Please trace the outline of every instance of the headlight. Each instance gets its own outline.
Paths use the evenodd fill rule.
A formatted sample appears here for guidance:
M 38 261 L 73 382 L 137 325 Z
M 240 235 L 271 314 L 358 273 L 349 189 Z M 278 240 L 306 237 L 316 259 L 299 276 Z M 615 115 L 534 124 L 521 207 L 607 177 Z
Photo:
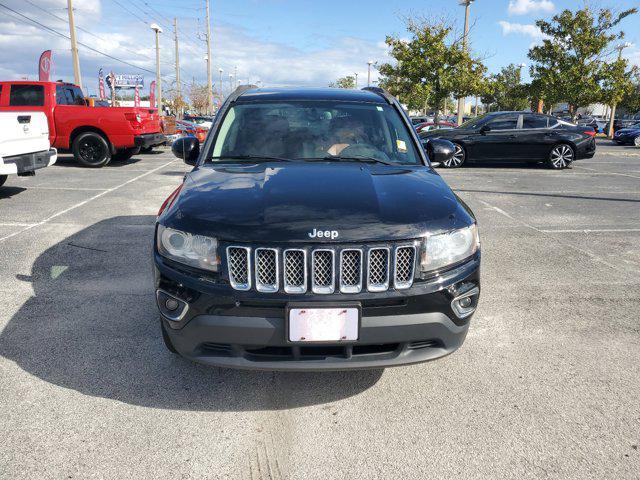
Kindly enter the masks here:
M 459 262 L 475 254 L 480 245 L 477 226 L 474 224 L 468 227 L 443 234 L 435 235 L 427 237 L 423 240 L 421 248 L 421 272 L 427 272 L 437 270 L 442 268 Z
M 214 271 L 218 270 L 220 264 L 220 260 L 217 253 L 218 242 L 215 238 L 199 235 L 194 235 L 160 225 L 158 225 L 157 236 L 156 240 L 158 250 L 161 255 L 174 261 L 198 268 Z

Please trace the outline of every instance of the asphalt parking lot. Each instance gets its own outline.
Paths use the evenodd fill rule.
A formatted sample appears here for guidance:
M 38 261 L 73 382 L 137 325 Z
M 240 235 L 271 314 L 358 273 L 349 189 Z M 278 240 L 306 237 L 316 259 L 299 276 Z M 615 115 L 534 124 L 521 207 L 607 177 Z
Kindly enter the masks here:
M 611 146 L 604 140 L 593 159 L 577 162 L 571 170 L 555 171 L 522 165 L 495 165 L 440 172 L 478 217 L 483 245 L 483 297 L 464 346 L 453 355 L 431 363 L 386 370 L 307 374 L 246 372 L 205 368 L 171 355 L 162 344 L 154 301 L 150 254 L 155 213 L 188 169 L 165 150 L 96 170 L 80 168 L 63 155 L 58 164 L 27 178 L 10 177 L 0 192 L 0 478 L 250 478 L 254 479 L 435 478 L 513 478 L 640 479 L 640 149 Z

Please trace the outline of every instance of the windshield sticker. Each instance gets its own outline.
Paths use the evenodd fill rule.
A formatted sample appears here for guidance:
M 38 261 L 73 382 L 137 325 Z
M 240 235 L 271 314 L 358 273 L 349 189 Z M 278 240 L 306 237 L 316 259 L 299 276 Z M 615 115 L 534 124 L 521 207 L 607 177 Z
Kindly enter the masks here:
M 398 151 L 402 153 L 406 153 L 407 151 L 407 147 L 405 141 L 401 140 L 398 139 L 396 143 L 397 143 L 397 147 Z
M 376 107 L 378 111 L 384 111 L 383 107 L 379 106 Z

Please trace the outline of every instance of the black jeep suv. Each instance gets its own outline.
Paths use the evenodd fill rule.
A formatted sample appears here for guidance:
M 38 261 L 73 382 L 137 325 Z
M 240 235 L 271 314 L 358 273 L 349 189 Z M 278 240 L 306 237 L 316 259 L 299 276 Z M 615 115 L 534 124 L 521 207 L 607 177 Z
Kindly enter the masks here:
M 445 140 L 433 140 L 424 151 L 405 112 L 394 98 L 381 89 L 262 89 L 242 86 L 225 101 L 201 150 L 193 138 L 178 139 L 173 146 L 174 154 L 196 167 L 186 175 L 183 184 L 165 201 L 158 218 L 154 251 L 156 296 L 164 340 L 170 350 L 201 363 L 228 367 L 287 370 L 327 370 L 395 366 L 434 359 L 455 351 L 463 343 L 480 294 L 480 248 L 475 216 L 432 168 L 429 160 L 442 161 L 453 155 L 453 145 Z

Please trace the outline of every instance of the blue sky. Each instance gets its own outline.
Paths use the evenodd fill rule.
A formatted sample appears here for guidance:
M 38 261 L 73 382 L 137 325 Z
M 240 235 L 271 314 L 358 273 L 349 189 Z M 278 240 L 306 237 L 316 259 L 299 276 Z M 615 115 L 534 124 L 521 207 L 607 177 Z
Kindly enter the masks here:
M 402 16 L 443 16 L 462 25 L 464 9 L 454 0 L 369 0 L 365 2 L 341 0 L 212 0 L 214 81 L 218 83 L 218 69 L 223 68 L 223 87 L 229 89 L 228 74 L 237 68 L 237 80 L 254 82 L 260 80 L 267 85 L 325 85 L 334 78 L 358 72 L 361 84 L 366 81 L 367 60 L 388 61 L 384 40 L 386 34 L 405 35 Z M 75 0 L 78 35 L 81 42 L 148 71 L 143 74 L 151 80 L 154 64 L 153 35 L 147 24 L 155 20 L 166 28 L 161 38 L 162 68 L 166 83 L 170 84 L 174 77 L 173 32 L 168 29 L 174 17 L 178 17 L 181 42 L 181 70 L 183 82 L 205 82 L 205 45 L 198 37 L 204 30 L 204 0 Z M 564 8 L 578 8 L 585 3 L 578 0 L 476 0 L 471 7 L 471 44 L 474 51 L 484 57 L 491 72 L 509 63 L 529 63 L 526 50 L 541 38 L 533 25 L 537 18 L 549 17 Z M 0 16 L 0 48 L 4 53 L 0 61 L 0 78 L 34 77 L 37 58 L 42 50 L 53 47 L 56 78 L 72 79 L 68 40 L 42 30 L 14 13 Z M 0 0 L 5 5 L 62 33 L 68 33 L 66 0 Z M 90 92 L 95 92 L 95 78 L 98 67 L 123 73 L 138 73 L 135 68 L 104 57 L 80 46 L 82 71 Z M 624 21 L 622 27 L 627 33 L 627 40 L 637 45 L 624 52 L 634 63 L 640 64 L 640 14 Z M 639 5 L 637 0 L 617 0 L 612 6 L 619 10 Z M 608 6 L 599 1 L 595 6 Z

